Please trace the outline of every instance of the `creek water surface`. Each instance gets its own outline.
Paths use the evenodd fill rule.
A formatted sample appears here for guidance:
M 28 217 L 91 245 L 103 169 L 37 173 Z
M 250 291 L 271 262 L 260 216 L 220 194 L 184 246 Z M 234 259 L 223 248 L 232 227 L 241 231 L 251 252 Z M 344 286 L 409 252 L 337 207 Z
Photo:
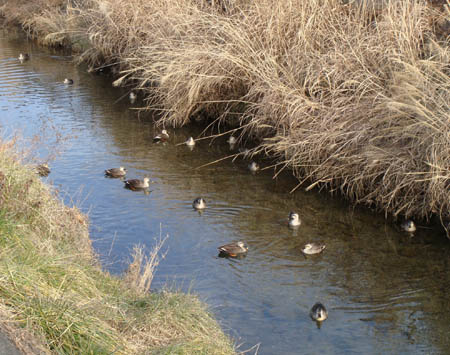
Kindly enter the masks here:
M 130 104 L 127 89 L 112 88 L 110 77 L 88 73 L 84 66 L 76 67 L 68 56 L 37 47 L 16 35 L 0 33 L 0 121 L 2 136 L 7 138 L 20 131 L 26 149 L 36 148 L 37 157 L 43 161 L 50 157 L 51 175 L 45 179 L 64 193 L 66 203 L 76 202 L 90 216 L 93 245 L 105 269 L 118 275 L 125 270 L 134 244 L 141 244 L 152 249 L 160 235 L 169 237 L 162 248 L 167 254 L 158 267 L 152 287 L 156 290 L 166 287 L 193 292 L 206 302 L 225 330 L 245 350 L 259 343 L 258 354 L 367 353 L 449 353 L 450 300 L 449 245 L 441 230 L 420 226 L 414 237 L 404 233 L 381 215 L 366 209 L 353 208 L 344 201 L 323 192 L 299 190 L 289 193 L 298 182 L 287 173 L 273 179 L 273 168 L 252 175 L 247 169 L 248 161 L 241 158 L 225 160 L 200 169 L 196 168 L 235 152 L 226 142 L 226 137 L 200 140 L 192 151 L 182 144 L 189 136 L 199 137 L 202 127 L 196 126 L 169 130 L 170 138 L 166 144 L 152 144 L 152 138 L 157 131 L 149 113 L 140 115 L 136 109 L 144 103 Z M 121 180 L 104 178 L 103 169 L 124 166 L 128 169 L 127 178 L 150 176 L 152 182 L 149 194 L 125 190 Z M 240 239 L 249 245 L 249 252 L 245 258 L 235 260 L 217 257 L 217 246 Z M 309 317 L 309 310 L 317 300 L 326 305 L 330 316 L 319 328 Z M 304 257 L 300 250 L 307 242 L 324 242 L 327 247 L 321 255 Z M 289 211 L 298 211 L 303 223 L 298 230 L 290 230 L 286 224 Z M 206 199 L 209 207 L 201 214 L 192 209 L 192 201 L 200 195 Z M 31 59 L 22 63 L 17 59 L 20 52 L 30 52 Z M 74 78 L 74 85 L 63 85 L 64 77 Z

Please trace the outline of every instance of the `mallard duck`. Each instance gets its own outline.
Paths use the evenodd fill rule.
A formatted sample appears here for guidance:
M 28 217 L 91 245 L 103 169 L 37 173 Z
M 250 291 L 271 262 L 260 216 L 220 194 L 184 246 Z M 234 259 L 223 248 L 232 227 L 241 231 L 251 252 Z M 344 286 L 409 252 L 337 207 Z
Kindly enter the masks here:
M 153 139 L 154 144 L 155 143 L 164 142 L 168 140 L 169 139 L 169 135 L 167 131 L 165 130 L 166 129 L 162 130 L 160 134 L 156 135 Z
M 194 137 L 189 137 L 187 141 L 186 140 L 185 144 L 190 147 L 196 146 L 194 145 L 196 144 L 194 139 L 192 138 Z
M 150 179 L 147 177 L 146 176 L 143 180 L 137 179 L 124 180 L 125 187 L 131 190 L 140 190 L 148 188 L 150 185 L 149 186 Z
M 126 175 L 127 171 L 127 169 L 121 166 L 122 167 L 108 169 L 104 171 L 106 176 L 112 177 L 115 178 L 123 177 Z
M 260 168 L 258 164 L 256 162 L 252 161 L 248 166 L 248 168 L 252 173 L 257 172 Z
M 317 322 L 321 322 L 327 319 L 328 315 L 328 313 L 325 307 L 322 303 L 318 302 L 314 304 L 310 311 L 310 316 L 313 320 Z
M 74 83 L 73 79 L 67 78 L 65 78 L 63 82 L 64 84 L 71 85 Z
M 326 247 L 326 245 L 322 244 L 321 245 L 314 243 L 307 243 L 302 250 L 303 253 L 306 254 L 311 255 L 321 253 Z
M 21 61 L 25 61 L 30 59 L 30 57 L 28 53 L 20 53 L 18 59 Z
M 45 177 L 49 175 L 51 171 L 49 167 L 46 163 L 44 163 L 36 166 L 36 173 L 40 175 L 41 177 Z
M 234 136 L 230 136 L 227 141 L 230 145 L 233 145 L 237 143 L 237 140 Z
M 293 228 L 297 227 L 301 225 L 301 221 L 298 214 L 299 213 L 291 212 L 289 214 L 289 219 L 288 223 L 289 227 L 293 227 Z
M 405 220 L 400 226 L 403 231 L 410 233 L 414 233 L 416 231 L 416 227 L 415 223 L 411 220 Z
M 219 252 L 219 256 L 236 257 L 241 256 L 247 253 L 248 249 L 248 247 L 241 241 L 240 241 L 228 244 L 218 247 Z
M 206 202 L 203 198 L 199 197 L 193 201 L 193 208 L 198 210 L 207 208 L 206 207 Z
M 133 103 L 137 100 L 137 94 L 132 91 L 131 91 L 129 95 L 130 102 Z

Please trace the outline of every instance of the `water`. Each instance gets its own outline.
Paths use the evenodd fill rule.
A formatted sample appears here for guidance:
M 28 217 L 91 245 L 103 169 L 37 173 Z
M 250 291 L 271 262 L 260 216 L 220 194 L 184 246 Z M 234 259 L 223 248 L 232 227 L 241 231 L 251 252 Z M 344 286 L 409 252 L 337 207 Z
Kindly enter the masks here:
M 415 238 L 400 232 L 395 225 L 370 210 L 353 208 L 339 198 L 315 191 L 289 193 L 298 182 L 286 173 L 273 180 L 272 168 L 253 175 L 246 168 L 248 162 L 242 159 L 226 160 L 200 169 L 196 168 L 232 153 L 224 137 L 199 141 L 192 151 L 180 143 L 201 132 L 202 127 L 195 126 L 169 131 L 171 137 L 168 144 L 151 144 L 156 131 L 150 113 L 140 114 L 135 110 L 142 102 L 130 105 L 125 89 L 112 88 L 110 77 L 88 73 L 84 67 L 74 67 L 70 57 L 40 48 L 11 34 L 0 33 L 0 123 L 3 136 L 10 137 L 19 129 L 26 142 L 24 148 L 34 147 L 41 159 L 54 158 L 50 163 L 52 172 L 47 179 L 63 192 L 67 203 L 74 201 L 90 216 L 93 244 L 106 270 L 119 275 L 125 268 L 134 244 L 144 244 L 150 249 L 160 237 L 169 236 L 162 249 L 168 253 L 156 272 L 153 288 L 171 287 L 194 292 L 207 302 L 224 329 L 244 350 L 259 343 L 259 354 L 340 353 L 449 353 L 450 298 L 449 243 L 439 229 L 420 228 Z M 149 194 L 124 189 L 122 180 L 104 178 L 103 169 L 127 166 L 128 178 L 150 176 L 153 181 Z M 217 246 L 237 240 L 244 240 L 250 247 L 247 257 L 237 260 L 217 258 Z M 329 317 L 319 329 L 309 317 L 309 310 L 319 300 L 328 307 Z M 321 255 L 305 258 L 299 250 L 310 241 L 322 241 L 328 246 Z M 285 225 L 290 210 L 299 212 L 303 222 L 301 228 L 294 232 Z M 192 201 L 199 196 L 206 198 L 209 208 L 200 214 L 191 208 Z M 19 52 L 30 52 L 31 60 L 21 64 L 17 59 Z M 65 77 L 73 78 L 76 84 L 68 86 L 62 83 Z

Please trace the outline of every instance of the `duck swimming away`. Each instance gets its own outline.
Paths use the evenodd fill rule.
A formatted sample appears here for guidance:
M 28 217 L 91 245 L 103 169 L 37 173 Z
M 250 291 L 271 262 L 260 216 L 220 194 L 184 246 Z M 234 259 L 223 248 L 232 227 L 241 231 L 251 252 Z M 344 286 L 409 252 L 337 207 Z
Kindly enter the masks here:
M 162 130 L 160 134 L 156 135 L 153 139 L 154 144 L 155 143 L 164 142 L 168 140 L 169 138 L 168 132 L 164 129 L 165 130 Z
M 115 178 L 123 177 L 126 175 L 127 171 L 127 169 L 121 166 L 122 167 L 108 169 L 104 171 L 105 175 L 110 177 Z
M 289 227 L 295 228 L 301 225 L 301 221 L 299 217 L 298 213 L 292 212 L 290 212 L 289 217 L 289 221 L 288 223 Z
M 72 85 L 74 83 L 73 79 L 67 78 L 65 78 L 63 82 L 64 84 L 68 85 Z
M 416 231 L 416 227 L 415 223 L 411 220 L 406 220 L 408 221 L 403 222 L 400 226 L 403 231 L 410 233 L 414 233 Z
M 324 244 L 323 244 L 310 243 L 306 244 L 302 250 L 303 253 L 309 255 L 318 254 L 322 252 L 326 247 L 326 245 Z
M 148 188 L 150 186 L 149 181 L 150 183 L 150 179 L 147 177 L 146 176 L 143 180 L 137 179 L 124 180 L 125 188 L 132 190 L 140 190 Z
M 218 247 L 219 252 L 219 256 L 230 257 L 237 257 L 242 256 L 246 254 L 248 250 L 248 248 L 242 241 L 238 241 L 238 242 L 228 244 Z
M 317 322 L 321 322 L 327 319 L 328 315 L 328 313 L 325 307 L 322 303 L 318 302 L 314 304 L 310 311 L 310 318 Z
M 206 207 L 206 202 L 203 198 L 199 197 L 200 198 L 196 198 L 193 202 L 193 208 L 197 210 L 205 209 Z

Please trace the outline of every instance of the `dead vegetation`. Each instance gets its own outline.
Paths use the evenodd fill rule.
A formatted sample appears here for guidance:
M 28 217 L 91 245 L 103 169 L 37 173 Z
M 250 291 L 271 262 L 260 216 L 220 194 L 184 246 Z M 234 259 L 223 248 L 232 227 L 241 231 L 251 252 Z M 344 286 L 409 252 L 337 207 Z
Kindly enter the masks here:
M 449 220 L 450 186 L 449 2 L 389 1 L 291 0 L 282 2 L 271 0 L 252 1 L 154 0 L 91 0 L 71 2 L 65 9 L 92 46 L 80 56 L 95 66 L 114 66 L 121 77 L 120 84 L 136 86 L 145 93 L 149 107 L 161 109 L 163 124 L 177 126 L 187 124 L 193 118 L 214 121 L 219 127 L 227 124 L 241 127 L 241 137 L 250 137 L 259 143 L 257 151 L 276 158 L 278 169 L 291 168 L 304 189 L 317 187 L 339 192 L 356 203 L 371 205 L 388 214 L 427 219 L 436 214 L 444 221 Z M 56 31 L 39 17 L 30 15 L 26 22 L 39 33 Z

